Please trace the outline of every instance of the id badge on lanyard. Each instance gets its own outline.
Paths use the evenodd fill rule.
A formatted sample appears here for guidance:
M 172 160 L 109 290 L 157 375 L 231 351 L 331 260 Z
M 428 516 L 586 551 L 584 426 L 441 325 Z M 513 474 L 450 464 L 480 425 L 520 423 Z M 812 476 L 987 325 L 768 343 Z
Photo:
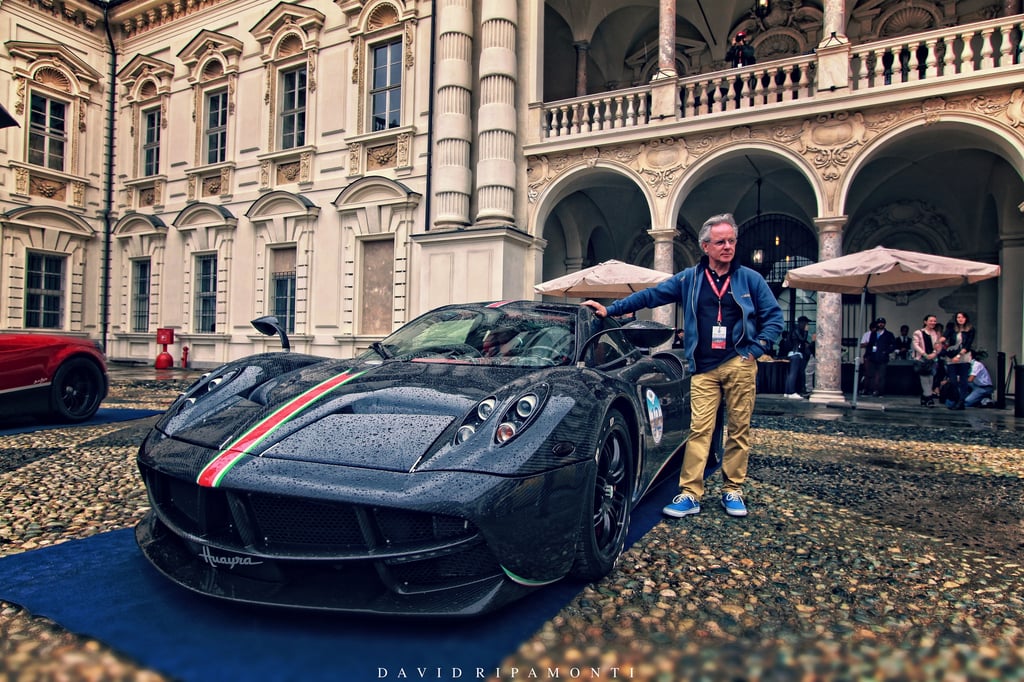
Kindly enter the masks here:
M 718 299 L 718 306 L 717 323 L 712 327 L 711 344 L 711 350 L 725 350 L 727 347 L 727 329 L 722 323 L 722 298 L 728 290 L 729 284 L 731 279 L 731 275 L 725 279 L 720 290 L 716 285 L 708 270 L 705 270 L 705 274 L 711 287 L 713 292 Z

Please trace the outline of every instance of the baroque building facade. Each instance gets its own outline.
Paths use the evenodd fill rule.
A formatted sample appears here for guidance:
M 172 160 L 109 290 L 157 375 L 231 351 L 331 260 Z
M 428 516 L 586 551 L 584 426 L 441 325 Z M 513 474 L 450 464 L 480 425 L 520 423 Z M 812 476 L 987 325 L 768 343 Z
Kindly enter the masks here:
M 969 286 L 868 297 L 871 313 L 914 329 L 929 312 L 944 321 L 963 309 L 976 321 L 982 347 L 1022 358 L 1024 239 L 1024 94 L 1019 1 L 883 0 L 736 2 L 528 0 L 351 0 L 267 3 L 254 0 L 135 0 L 102 5 L 78 1 L 0 0 L 0 17 L 9 31 L 0 54 L 0 98 L 21 126 L 0 131 L 0 330 L 55 330 L 97 338 L 113 360 L 152 361 L 157 328 L 171 328 L 199 367 L 276 347 L 276 340 L 256 335 L 248 320 L 271 313 L 286 321 L 296 350 L 347 357 L 429 308 L 455 301 L 536 298 L 532 285 L 613 257 L 674 273 L 699 259 L 696 231 L 708 215 L 732 211 L 741 224 L 739 258 L 767 276 L 791 320 L 804 313 L 817 323 L 818 374 L 813 400 L 841 398 L 842 365 L 856 354 L 859 300 L 780 287 L 791 267 L 881 245 L 1001 264 L 1001 278 Z M 726 60 L 728 45 L 743 31 L 758 55 L 756 64 L 734 68 Z M 652 315 L 672 325 L 675 311 L 666 307 Z

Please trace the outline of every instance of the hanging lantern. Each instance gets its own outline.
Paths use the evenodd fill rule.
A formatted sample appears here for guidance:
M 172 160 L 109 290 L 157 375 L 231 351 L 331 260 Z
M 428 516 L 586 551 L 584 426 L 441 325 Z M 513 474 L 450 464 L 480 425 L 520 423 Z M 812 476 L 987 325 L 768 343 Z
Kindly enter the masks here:
M 770 0 L 755 0 L 754 11 L 755 15 L 761 18 L 766 17 L 771 11 Z

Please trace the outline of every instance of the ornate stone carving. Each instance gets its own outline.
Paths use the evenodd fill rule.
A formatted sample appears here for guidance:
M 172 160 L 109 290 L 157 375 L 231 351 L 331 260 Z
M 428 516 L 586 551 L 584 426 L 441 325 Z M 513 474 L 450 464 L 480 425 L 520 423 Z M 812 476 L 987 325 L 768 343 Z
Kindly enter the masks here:
M 384 145 L 367 149 L 366 160 L 366 166 L 368 171 L 394 167 L 396 165 L 397 145 L 394 143 Z
M 397 136 L 397 166 L 403 168 L 411 166 L 410 158 L 411 136 L 409 133 L 402 133 Z
M 299 161 L 281 163 L 277 167 L 277 183 L 284 184 L 293 183 L 299 181 L 301 170 Z
M 220 175 L 204 177 L 202 183 L 202 194 L 204 197 L 209 196 L 219 196 L 222 192 L 222 179 Z
M 879 242 L 877 235 L 885 233 L 916 234 L 926 243 L 936 247 L 944 247 L 955 252 L 963 247 L 958 233 L 949 226 L 943 213 L 933 206 L 925 202 L 914 200 L 905 200 L 891 203 L 875 210 L 856 225 L 857 229 L 849 232 L 855 236 L 848 245 L 848 250 L 852 252 L 859 251 Z
M 41 177 L 31 176 L 29 182 L 29 194 L 59 201 L 64 201 L 66 197 L 66 183 Z

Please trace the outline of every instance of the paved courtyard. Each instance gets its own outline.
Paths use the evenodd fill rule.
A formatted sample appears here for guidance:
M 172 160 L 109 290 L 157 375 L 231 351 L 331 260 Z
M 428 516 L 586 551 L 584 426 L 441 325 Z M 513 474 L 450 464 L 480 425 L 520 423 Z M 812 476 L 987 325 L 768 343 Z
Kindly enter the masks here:
M 752 514 L 744 520 L 727 517 L 717 503 L 718 482 L 712 483 L 699 516 L 660 522 L 623 556 L 613 574 L 584 590 L 506 659 L 490 679 L 550 679 L 551 673 L 581 679 L 698 680 L 1024 680 L 1024 434 L 1010 409 L 954 411 L 916 407 L 910 398 L 885 399 L 856 409 L 815 406 L 774 396 L 758 396 L 748 498 Z M 0 438 L 0 557 L 133 525 L 146 509 L 145 493 L 133 464 L 136 447 L 152 419 L 95 426 L 54 429 Z M 82 638 L 13 604 L 0 602 L 0 680 L 165 680 L 159 671 L 145 671 L 103 643 Z M 115 368 L 108 406 L 163 408 L 193 379 L 195 372 Z

